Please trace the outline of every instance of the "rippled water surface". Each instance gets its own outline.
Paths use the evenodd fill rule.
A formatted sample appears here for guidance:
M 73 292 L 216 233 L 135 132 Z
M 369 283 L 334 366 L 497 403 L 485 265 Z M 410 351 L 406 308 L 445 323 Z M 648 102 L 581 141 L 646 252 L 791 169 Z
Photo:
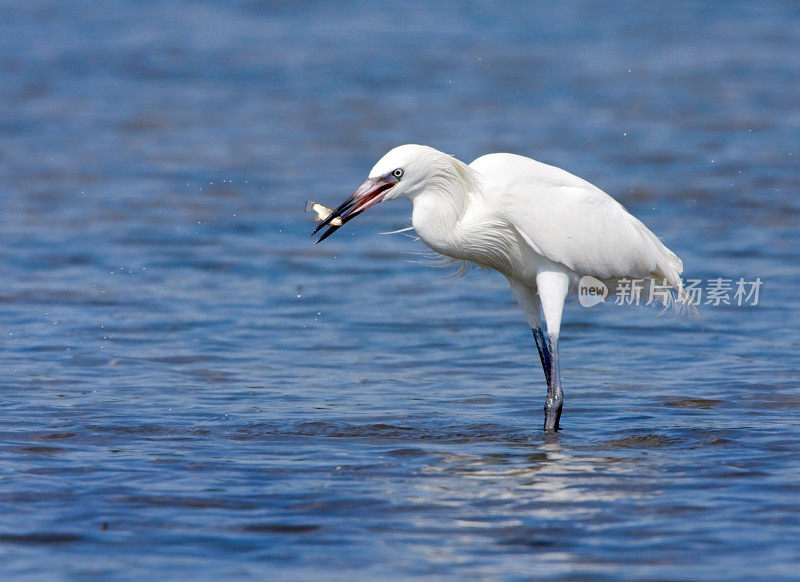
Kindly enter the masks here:
M 3 579 L 308 579 L 701 579 L 790 578 L 800 569 L 799 198 L 800 19 L 793 3 L 635 4 L 613 10 L 601 3 L 397 3 L 281 4 L 254 2 L 44 2 L 4 3 L 0 32 L 0 327 L 4 373 L 0 388 L 0 571 Z M 502 277 L 475 272 L 463 279 L 429 259 L 418 240 L 380 233 L 408 225 L 408 203 L 381 204 L 315 247 L 305 199 L 337 204 L 355 188 L 386 149 L 405 142 L 427 143 L 468 161 L 489 151 L 514 151 L 567 168 L 616 196 L 684 259 L 687 277 L 764 280 L 757 307 L 703 306 L 701 326 L 646 309 L 569 304 L 562 333 L 562 371 L 567 399 L 562 433 L 546 439 L 541 428 L 544 382 L 531 337 Z

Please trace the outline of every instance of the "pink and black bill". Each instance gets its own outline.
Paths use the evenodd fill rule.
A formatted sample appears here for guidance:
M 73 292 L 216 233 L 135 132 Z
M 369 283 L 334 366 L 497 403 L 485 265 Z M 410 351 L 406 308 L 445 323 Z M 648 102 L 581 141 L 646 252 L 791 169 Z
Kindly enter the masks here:
M 312 236 L 316 234 L 325 226 L 329 227 L 315 243 L 321 242 L 336 231 L 341 225 L 330 225 L 331 221 L 337 217 L 341 219 L 342 225 L 372 206 L 382 201 L 387 191 L 398 183 L 398 179 L 390 173 L 385 175 L 368 179 L 346 200 L 313 230 Z

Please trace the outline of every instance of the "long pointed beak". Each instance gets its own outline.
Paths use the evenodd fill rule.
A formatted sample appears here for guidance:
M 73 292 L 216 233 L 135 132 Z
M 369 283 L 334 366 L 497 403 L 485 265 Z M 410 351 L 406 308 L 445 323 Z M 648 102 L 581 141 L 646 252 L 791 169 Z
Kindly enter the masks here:
M 330 226 L 315 243 L 316 245 L 335 232 L 341 225 L 330 225 L 331 221 L 337 217 L 341 219 L 342 225 L 361 213 L 368 208 L 382 201 L 386 192 L 399 182 L 393 175 L 389 174 L 383 176 L 367 179 L 356 191 L 317 226 L 311 235 L 314 235 L 326 226 Z

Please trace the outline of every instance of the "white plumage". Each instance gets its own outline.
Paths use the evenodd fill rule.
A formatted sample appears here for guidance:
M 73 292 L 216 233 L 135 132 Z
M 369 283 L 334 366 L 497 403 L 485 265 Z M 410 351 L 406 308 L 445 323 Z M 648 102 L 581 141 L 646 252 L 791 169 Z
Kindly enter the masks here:
M 319 227 L 330 225 L 322 240 L 339 227 L 328 223 L 339 216 L 345 222 L 382 200 L 405 197 L 413 201 L 412 224 L 420 239 L 435 252 L 497 270 L 505 276 L 534 334 L 549 387 L 545 410 L 545 430 L 557 430 L 563 401 L 558 364 L 558 340 L 565 296 L 576 291 L 580 278 L 589 275 L 601 280 L 613 289 L 620 278 L 663 280 L 674 289 L 678 302 L 687 302 L 680 278 L 683 268 L 681 260 L 624 207 L 597 187 L 561 169 L 515 154 L 499 153 L 484 155 L 468 165 L 428 146 L 404 145 L 391 150 L 374 166 L 367 181 Z M 542 330 L 541 313 L 547 325 L 547 338 Z

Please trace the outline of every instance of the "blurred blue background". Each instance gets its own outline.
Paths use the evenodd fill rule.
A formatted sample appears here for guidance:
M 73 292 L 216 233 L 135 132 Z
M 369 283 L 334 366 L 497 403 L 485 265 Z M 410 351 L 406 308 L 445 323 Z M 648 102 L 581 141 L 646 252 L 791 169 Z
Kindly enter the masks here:
M 0 2 L 0 327 L 5 375 L 0 384 L 0 572 L 4 579 L 262 579 L 491 578 L 682 579 L 789 578 L 800 568 L 798 322 L 800 20 L 796 3 L 406 2 Z M 540 431 L 544 384 L 533 342 L 502 278 L 489 273 L 456 280 L 409 237 L 378 234 L 409 225 L 410 206 L 402 202 L 378 206 L 315 247 L 305 200 L 336 205 L 352 192 L 384 152 L 401 143 L 429 144 L 468 162 L 485 152 L 510 151 L 563 167 L 613 194 L 683 258 L 687 277 L 763 279 L 759 305 L 702 307 L 703 327 L 645 309 L 569 306 L 561 338 L 566 399 L 563 433 L 546 440 Z

